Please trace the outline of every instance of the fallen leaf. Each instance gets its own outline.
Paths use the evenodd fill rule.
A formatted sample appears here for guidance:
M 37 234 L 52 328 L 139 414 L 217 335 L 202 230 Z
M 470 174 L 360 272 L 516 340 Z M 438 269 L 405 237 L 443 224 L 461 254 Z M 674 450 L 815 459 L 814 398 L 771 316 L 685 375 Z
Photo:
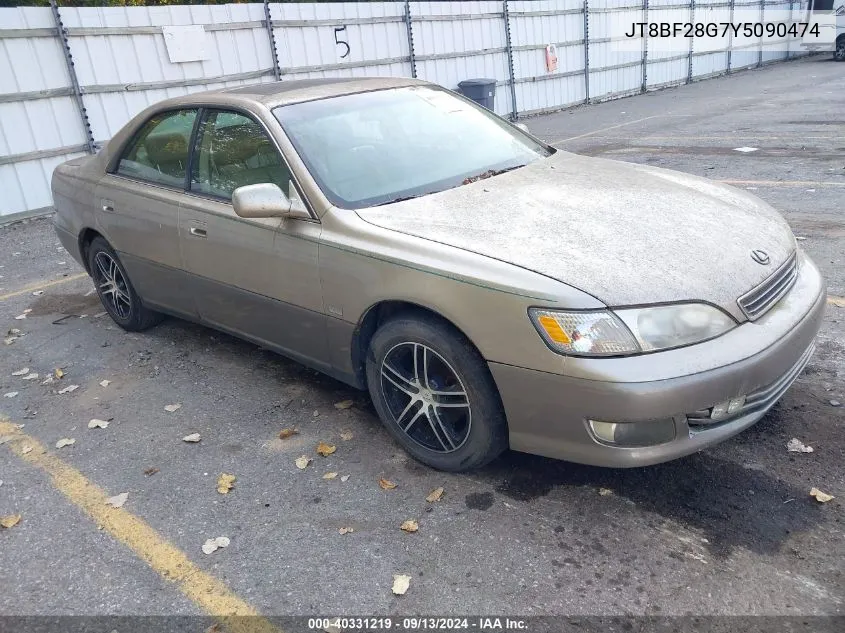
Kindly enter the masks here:
M 25 455 L 29 453 L 33 450 L 32 446 L 27 445 L 22 447 L 21 452 L 21 453 Z
M 36 379 L 39 377 L 39 373 L 30 373 L 22 378 L 22 380 L 26 380 L 27 381 Z
M 341 482 L 346 482 L 350 477 L 350 475 L 344 475 L 340 477 Z
M 408 533 L 413 533 L 418 531 L 419 527 L 417 520 L 410 519 L 405 521 L 401 524 L 400 529 Z
M 63 438 L 59 440 L 58 440 L 55 446 L 56 446 L 57 449 L 63 448 L 63 447 L 75 444 L 75 439 L 71 438 Z
M 44 294 L 44 291 L 42 290 L 37 290 L 32 293 L 33 296 L 40 296 Z
M 197 443 L 201 441 L 201 437 L 199 433 L 193 433 L 188 435 L 187 435 L 182 438 L 183 441 L 189 443 Z
M 236 481 L 236 477 L 233 475 L 225 473 L 221 473 L 217 481 L 217 491 L 221 494 L 228 494 L 233 487 L 234 482 Z
M 323 442 L 319 442 L 315 451 L 319 454 L 324 457 L 333 454 L 336 450 L 336 446 L 332 445 Z
M 145 470 L 144 473 L 145 476 L 151 476 L 156 474 L 156 473 L 160 472 L 158 468 L 154 467 L 152 467 Z
M 351 408 L 354 404 L 353 400 L 344 400 L 333 404 L 336 409 L 342 410 Z
M 390 490 L 396 488 L 397 484 L 382 478 L 378 480 L 378 484 L 382 489 L 386 490 Z
M 298 429 L 294 428 L 285 428 L 280 431 L 279 436 L 280 439 L 287 439 L 299 433 Z
M 30 368 L 26 367 L 25 368 L 12 372 L 12 376 L 18 377 L 19 376 L 23 376 L 29 373 L 29 369 Z
M 15 317 L 15 320 L 22 320 L 27 318 L 27 314 L 25 313 Z
M 50 374 L 40 383 L 43 385 L 50 384 L 54 382 L 54 378 L 52 374 Z
M 601 496 L 608 496 L 613 494 L 613 490 L 608 488 L 599 488 L 598 494 Z
M 226 537 L 217 537 L 215 538 L 206 540 L 202 547 L 202 551 L 206 554 L 210 554 L 218 549 L 227 547 L 230 543 L 230 539 Z
M 204 632 L 205 633 L 220 633 L 223 629 L 222 630 L 222 626 L 218 621 L 207 628 Z
M 100 428 L 104 429 L 108 427 L 109 421 L 102 420 L 98 419 L 91 419 L 88 424 L 88 429 Z
M 814 497 L 817 501 L 821 503 L 825 503 L 830 501 L 836 497 L 823 492 L 815 487 L 810 490 L 810 496 Z
M 181 403 L 177 403 L 175 404 L 171 404 L 164 407 L 165 411 L 169 412 L 171 413 L 176 411 L 182 407 Z
M 319 417 L 320 414 L 319 411 L 315 410 L 312 415 L 314 418 Z
M 128 493 L 124 492 L 110 498 L 104 503 L 111 506 L 114 508 L 122 508 L 126 501 L 128 497 Z
M 393 577 L 392 593 L 396 595 L 404 595 L 407 591 L 409 587 L 411 576 L 402 574 L 394 574 Z
M 337 531 L 342 535 L 354 532 L 354 529 L 351 527 L 342 527 Z
M 312 459 L 304 455 L 295 460 L 295 463 L 298 469 L 306 469 Z
M 837 400 L 829 400 L 829 404 L 834 407 L 839 407 L 841 406 L 841 402 Z
M 59 394 L 63 394 L 70 393 L 76 390 L 80 386 L 76 385 L 68 385 L 67 387 L 63 388 L 58 391 Z
M 796 438 L 792 438 L 786 445 L 789 452 L 811 453 L 815 450 L 810 446 L 806 445 Z
M 438 487 L 430 492 L 426 499 L 427 502 L 432 503 L 439 501 L 442 497 L 444 493 L 444 487 Z
M 348 441 L 352 439 L 353 438 L 353 434 L 351 431 L 347 430 L 343 430 L 340 432 L 340 436 L 343 441 Z
M 112 381 L 106 379 L 99 382 L 100 386 L 105 387 L 112 383 L 110 382 Z
M 15 397 L 20 393 L 16 391 L 11 391 L 13 392 L 8 392 L 4 394 L 4 397 L 9 398 L 13 398 Z
M 338 472 L 327 472 L 321 477 L 324 479 L 329 480 L 334 479 L 338 476 Z
M 20 514 L 16 514 L 7 516 L 0 517 L 0 525 L 4 528 L 12 528 L 20 522 L 22 518 Z
M 60 368 L 55 368 L 54 373 L 55 377 L 59 379 L 63 378 L 64 374 L 63 370 Z

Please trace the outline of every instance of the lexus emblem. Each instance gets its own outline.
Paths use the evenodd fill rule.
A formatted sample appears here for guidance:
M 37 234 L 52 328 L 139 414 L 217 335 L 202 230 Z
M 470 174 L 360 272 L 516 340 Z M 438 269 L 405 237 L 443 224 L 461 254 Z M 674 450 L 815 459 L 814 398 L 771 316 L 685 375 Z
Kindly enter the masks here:
M 751 253 L 751 258 L 759 264 L 764 265 L 768 265 L 770 262 L 770 257 L 765 251 L 761 250 L 752 250 Z

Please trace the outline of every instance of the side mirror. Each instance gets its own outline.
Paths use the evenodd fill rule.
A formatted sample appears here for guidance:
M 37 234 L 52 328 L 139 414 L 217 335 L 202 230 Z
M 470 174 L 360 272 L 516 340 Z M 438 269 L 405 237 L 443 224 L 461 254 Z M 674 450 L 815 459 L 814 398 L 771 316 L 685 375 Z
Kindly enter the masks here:
M 270 218 L 274 217 L 295 218 L 306 218 L 310 217 L 304 205 L 298 197 L 292 200 L 274 183 L 261 183 L 243 186 L 235 189 L 232 195 L 232 202 L 236 215 L 245 218 Z
M 515 123 L 514 126 L 526 133 L 531 134 L 528 127 L 523 123 Z

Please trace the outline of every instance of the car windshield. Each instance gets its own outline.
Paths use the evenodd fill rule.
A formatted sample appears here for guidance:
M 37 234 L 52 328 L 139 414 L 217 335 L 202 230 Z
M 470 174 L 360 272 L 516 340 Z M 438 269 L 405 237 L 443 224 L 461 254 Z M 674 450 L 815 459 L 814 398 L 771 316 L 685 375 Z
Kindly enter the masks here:
M 520 167 L 549 155 L 551 151 L 488 111 L 436 87 L 415 86 L 354 94 L 278 107 L 273 111 L 302 159 L 328 199 L 336 206 L 353 209 L 379 205 L 440 191 Z

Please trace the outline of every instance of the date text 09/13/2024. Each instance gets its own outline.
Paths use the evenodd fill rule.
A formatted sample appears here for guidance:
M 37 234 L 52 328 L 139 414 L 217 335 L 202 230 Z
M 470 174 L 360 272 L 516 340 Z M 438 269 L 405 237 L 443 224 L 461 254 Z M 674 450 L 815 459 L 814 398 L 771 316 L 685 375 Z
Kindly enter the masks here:
M 489 631 L 493 632 L 511 630 L 516 631 L 527 630 L 528 626 L 526 620 L 521 618 L 497 617 L 410 617 L 341 617 L 309 618 L 308 625 L 309 630 L 332 631 L 349 631 L 402 630 L 406 631 L 425 630 L 466 630 Z

